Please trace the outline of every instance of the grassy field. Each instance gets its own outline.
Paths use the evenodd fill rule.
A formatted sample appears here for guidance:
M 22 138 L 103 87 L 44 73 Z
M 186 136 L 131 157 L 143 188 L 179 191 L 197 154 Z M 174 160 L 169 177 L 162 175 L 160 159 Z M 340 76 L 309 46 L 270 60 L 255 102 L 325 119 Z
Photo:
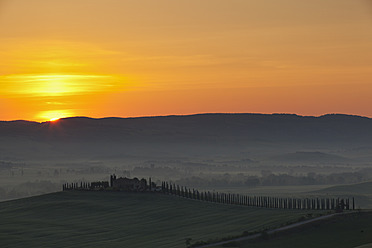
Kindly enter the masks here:
M 186 247 L 185 238 L 191 238 L 193 242 L 219 238 L 234 235 L 239 235 L 244 231 L 252 232 L 279 226 L 284 223 L 295 221 L 310 212 L 303 211 L 264 209 L 239 206 L 217 204 L 197 201 L 172 196 L 153 194 L 139 194 L 116 192 L 61 192 L 0 203 L 0 247 L 158 247 Z
M 360 213 L 350 214 L 338 216 L 333 218 L 314 223 L 308 224 L 302 227 L 275 234 L 264 239 L 247 241 L 239 243 L 232 243 L 221 247 L 260 248 L 278 247 L 285 248 L 297 247 L 306 248 L 327 248 L 331 247 L 344 248 L 351 248 L 360 246 L 364 248 L 371 247 L 372 239 L 372 212 L 362 212 Z
M 346 192 L 352 194 L 367 194 L 372 195 L 371 189 L 372 185 L 372 182 L 365 182 L 363 183 L 347 185 L 339 185 L 331 187 L 329 187 L 318 191 L 324 191 L 328 193 L 344 193 Z

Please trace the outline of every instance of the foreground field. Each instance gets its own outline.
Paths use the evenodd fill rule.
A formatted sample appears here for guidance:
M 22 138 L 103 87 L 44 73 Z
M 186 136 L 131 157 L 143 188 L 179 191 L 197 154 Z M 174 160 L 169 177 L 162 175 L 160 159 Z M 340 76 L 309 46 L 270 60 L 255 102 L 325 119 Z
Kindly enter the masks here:
M 265 248 L 274 247 L 290 248 L 290 247 L 313 248 L 313 247 L 322 248 L 334 247 L 341 248 L 351 248 L 355 247 L 362 248 L 372 247 L 372 211 L 369 212 L 364 212 L 341 215 L 317 222 L 311 223 L 297 228 L 267 236 L 259 239 L 241 242 L 236 242 L 223 246 L 215 246 L 218 247 Z
M 186 247 L 184 239 L 191 238 L 193 242 L 219 238 L 234 235 L 238 235 L 245 231 L 251 232 L 276 227 L 286 223 L 296 221 L 310 212 L 304 211 L 265 209 L 201 202 L 172 196 L 151 194 L 136 194 L 116 192 L 61 192 L 57 193 L 0 203 L 0 247 Z

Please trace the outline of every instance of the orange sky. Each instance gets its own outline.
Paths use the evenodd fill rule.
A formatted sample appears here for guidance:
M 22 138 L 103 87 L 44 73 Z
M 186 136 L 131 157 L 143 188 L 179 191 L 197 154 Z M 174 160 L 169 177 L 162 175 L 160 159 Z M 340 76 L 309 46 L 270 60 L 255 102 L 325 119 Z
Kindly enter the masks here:
M 327 113 L 342 113 L 372 116 L 372 0 L 317 0 L 309 1 L 287 0 L 144 0 L 140 1 L 128 0 L 0 0 L 0 120 L 23 119 L 41 121 L 70 116 L 88 116 L 95 117 L 118 116 L 122 117 L 152 115 L 186 114 L 212 112 L 296 113 L 303 115 L 319 115 Z

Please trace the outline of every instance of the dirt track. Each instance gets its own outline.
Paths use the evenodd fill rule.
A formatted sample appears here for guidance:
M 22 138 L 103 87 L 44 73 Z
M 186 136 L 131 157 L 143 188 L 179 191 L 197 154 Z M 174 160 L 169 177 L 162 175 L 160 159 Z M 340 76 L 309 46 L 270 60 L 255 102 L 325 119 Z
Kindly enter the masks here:
M 268 234 L 272 234 L 278 232 L 294 228 L 310 223 L 326 219 L 339 215 L 344 214 L 351 213 L 353 212 L 348 212 L 346 213 L 336 213 L 328 215 L 326 215 L 318 217 L 312 219 L 299 222 L 285 226 L 276 229 L 270 230 L 267 231 Z M 199 248 L 213 247 L 225 244 L 232 242 L 237 241 L 237 242 L 242 241 L 259 238 L 262 234 L 260 233 L 233 239 L 205 245 L 199 246 L 196 247 Z

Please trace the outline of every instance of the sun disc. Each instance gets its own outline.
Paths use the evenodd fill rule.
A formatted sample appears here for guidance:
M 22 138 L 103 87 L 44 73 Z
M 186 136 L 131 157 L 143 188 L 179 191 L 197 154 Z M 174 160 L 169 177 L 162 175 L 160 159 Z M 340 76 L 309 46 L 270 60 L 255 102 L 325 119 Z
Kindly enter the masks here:
M 67 118 L 65 117 L 73 116 L 73 114 L 71 110 L 51 110 L 47 111 L 42 111 L 38 114 L 37 118 L 41 121 L 48 121 L 53 122 L 57 121 L 62 118 Z

